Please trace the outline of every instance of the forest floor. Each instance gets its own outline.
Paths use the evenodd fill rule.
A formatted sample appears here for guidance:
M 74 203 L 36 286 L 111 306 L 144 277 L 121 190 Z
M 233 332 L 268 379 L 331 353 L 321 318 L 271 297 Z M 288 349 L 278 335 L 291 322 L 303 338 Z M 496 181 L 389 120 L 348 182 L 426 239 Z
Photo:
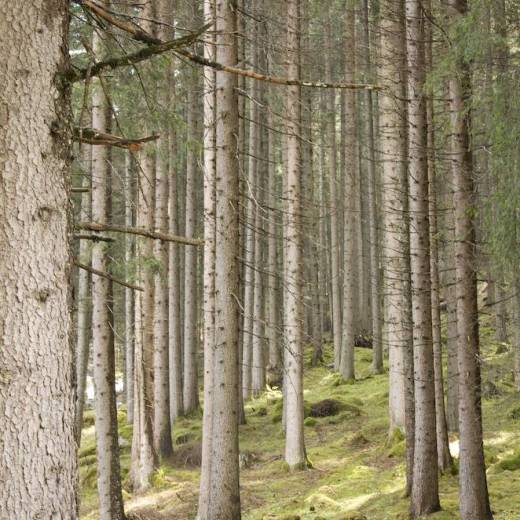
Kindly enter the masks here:
M 373 376 L 370 372 L 371 350 L 356 349 L 357 379 L 354 384 L 344 383 L 326 367 L 306 368 L 305 383 L 306 412 L 312 404 L 324 399 L 334 399 L 342 403 L 337 415 L 321 418 L 307 417 L 305 421 L 306 450 L 314 469 L 290 474 L 283 461 L 284 439 L 281 423 L 281 393 L 272 391 L 246 404 L 247 425 L 240 427 L 240 450 L 246 466 L 241 472 L 241 497 L 244 520 L 388 520 L 407 518 L 408 500 L 403 497 L 404 481 L 404 440 L 398 435 L 389 441 L 387 407 L 388 389 L 387 374 Z M 511 375 L 512 359 L 511 346 L 494 342 L 490 328 L 482 325 L 485 450 L 491 501 L 496 520 L 520 520 L 520 397 L 514 393 Z M 197 503 L 200 457 L 201 417 L 177 420 L 173 432 L 176 453 L 172 461 L 164 462 L 154 476 L 151 490 L 141 495 L 124 494 L 127 512 L 138 513 L 135 518 L 190 520 L 194 518 Z M 80 453 L 80 466 L 82 497 L 81 511 L 83 520 L 96 520 L 96 462 L 93 417 L 88 411 Z M 458 487 L 456 474 L 444 474 L 440 480 L 440 497 L 443 510 L 429 517 L 436 520 L 458 518 Z M 123 480 L 127 477 L 130 457 L 131 426 L 126 425 L 125 413 L 120 411 L 121 456 Z M 455 435 L 450 437 L 453 455 L 458 456 L 458 443 Z

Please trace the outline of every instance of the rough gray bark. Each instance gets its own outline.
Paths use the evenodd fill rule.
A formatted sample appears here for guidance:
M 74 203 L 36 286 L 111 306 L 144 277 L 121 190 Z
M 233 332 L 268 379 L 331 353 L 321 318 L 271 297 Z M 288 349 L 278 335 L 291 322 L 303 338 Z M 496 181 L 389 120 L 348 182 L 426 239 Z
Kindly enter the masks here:
M 203 520 L 240 520 L 240 503 L 238 451 L 238 376 L 239 310 L 237 297 L 239 288 L 239 266 L 237 259 L 239 252 L 239 211 L 239 180 L 237 142 L 239 120 L 238 116 L 237 81 L 236 76 L 222 72 L 216 72 L 216 165 L 215 272 L 215 340 L 213 374 L 212 424 L 212 445 L 208 506 L 208 512 L 200 515 Z M 228 0 L 216 0 L 216 57 L 218 62 L 232 66 L 237 65 L 236 17 L 235 2 Z
M 287 178 L 284 196 L 286 203 L 286 216 L 287 220 L 285 230 L 286 252 L 284 256 L 285 312 L 284 328 L 285 336 L 285 379 L 284 383 L 286 407 L 286 428 L 285 459 L 291 471 L 304 469 L 307 465 L 304 442 L 303 419 L 303 341 L 302 334 L 303 318 L 302 241 L 301 218 L 302 209 L 301 198 L 301 146 L 300 141 L 301 115 L 300 111 L 301 99 L 300 87 L 295 86 L 287 87 L 286 102 L 287 126 Z M 299 34 L 300 4 L 299 0 L 287 0 L 287 76 L 296 80 L 299 76 Z
M 411 496 L 411 513 L 413 518 L 440 510 L 438 488 L 434 368 L 432 330 L 430 259 L 427 142 L 427 126 L 425 92 L 425 67 L 424 18 L 419 0 L 405 0 L 408 72 L 409 196 L 410 226 L 410 241 L 414 366 L 415 426 L 413 478 Z
M 183 387 L 184 413 L 188 414 L 199 408 L 197 355 L 198 347 L 197 320 L 198 316 L 197 307 L 197 248 L 186 248 L 185 253 L 185 273 L 184 278 L 185 282 L 184 299 L 184 356 Z M 187 122 L 189 146 L 187 150 L 186 183 L 185 234 L 190 238 L 195 237 L 196 229 L 196 212 L 197 196 L 196 191 L 197 161 L 194 148 L 192 144 L 196 137 L 196 121 L 197 103 L 196 90 L 198 85 L 197 74 L 195 70 L 191 71 L 190 86 L 188 93 L 188 115 Z
M 59 73 L 68 67 L 68 2 L 36 0 L 25 4 L 10 2 L 2 4 L 0 20 L 0 43 L 3 50 L 0 59 L 0 271 L 0 519 L 40 518 L 77 519 L 77 470 L 74 428 L 74 360 L 71 337 L 69 289 L 70 285 L 69 209 L 70 105 L 69 91 L 59 78 Z
M 457 332 L 459 383 L 459 418 L 460 450 L 459 469 L 460 499 L 459 503 L 461 520 L 487 520 L 492 518 L 487 487 L 483 446 L 480 387 L 479 343 L 475 249 L 475 225 L 471 210 L 474 206 L 474 186 L 472 156 L 470 140 L 470 118 L 467 102 L 470 91 L 470 72 L 467 66 L 457 61 L 449 82 L 451 129 L 451 166 L 454 187 L 455 225 L 456 289 L 457 305 Z M 466 0 L 449 0 L 447 13 L 454 21 L 465 15 L 468 7 Z

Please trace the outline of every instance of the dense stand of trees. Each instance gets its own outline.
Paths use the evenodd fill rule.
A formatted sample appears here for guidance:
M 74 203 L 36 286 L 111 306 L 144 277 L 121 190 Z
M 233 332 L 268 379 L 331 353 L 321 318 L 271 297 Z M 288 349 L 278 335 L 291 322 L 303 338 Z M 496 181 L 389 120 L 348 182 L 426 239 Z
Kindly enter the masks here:
M 413 518 L 439 511 L 439 473 L 453 469 L 447 432 L 459 434 L 460 517 L 464 520 L 492 519 L 483 449 L 479 340 L 479 283 L 486 285 L 486 307 L 494 316 L 497 341 L 514 343 L 514 383 L 520 391 L 520 325 L 518 136 L 517 64 L 518 4 L 501 0 L 333 0 L 325 3 L 312 0 L 200 0 L 149 0 L 141 5 L 106 0 L 34 1 L 26 8 L 9 1 L 0 5 L 0 80 L 0 468 L 0 518 L 77 518 L 76 451 L 80 443 L 88 374 L 93 378 L 100 519 L 125 519 L 119 455 L 118 404 L 122 404 L 133 430 L 128 486 L 134 491 L 146 491 L 159 464 L 173 456 L 172 425 L 182 416 L 202 414 L 203 439 L 198 519 L 240 519 L 239 427 L 246 422 L 244 403 L 276 385 L 283 391 L 284 458 L 290 472 L 309 468 L 304 436 L 304 370 L 306 349 L 312 350 L 312 365 L 323 363 L 327 342 L 333 350 L 332 371 L 356 384 L 356 346 L 371 346 L 373 374 L 389 373 L 389 438 L 403 430 L 406 440 L 406 489 Z M 120 374 L 125 391 L 115 394 Z

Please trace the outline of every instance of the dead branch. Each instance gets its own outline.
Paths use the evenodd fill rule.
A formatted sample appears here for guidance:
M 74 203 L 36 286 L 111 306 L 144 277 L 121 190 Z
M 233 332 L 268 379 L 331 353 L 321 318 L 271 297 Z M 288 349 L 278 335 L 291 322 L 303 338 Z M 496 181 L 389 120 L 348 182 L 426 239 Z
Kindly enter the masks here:
M 74 128 L 73 139 L 80 142 L 93 145 L 99 145 L 114 146 L 135 151 L 139 150 L 142 144 L 158 139 L 160 136 L 156 134 L 142 138 L 134 139 L 129 139 L 114 135 L 101 132 L 91 128 Z
M 152 239 L 178 243 L 186 245 L 195 246 L 203 245 L 204 241 L 199 239 L 193 239 L 169 234 L 165 233 L 152 231 L 140 228 L 129 227 L 113 225 L 108 225 L 91 222 L 81 222 L 75 226 L 82 230 L 87 230 L 96 232 L 109 231 L 131 234 L 141 236 Z
M 140 287 L 126 282 L 116 278 L 108 273 L 95 269 L 74 259 L 73 261 L 74 265 L 93 274 L 107 279 L 113 282 L 123 286 L 131 289 L 140 291 L 144 291 L 144 289 Z
M 90 189 L 86 187 L 72 187 L 71 190 L 72 193 L 86 193 L 90 192 Z
M 98 235 L 82 234 L 74 234 L 74 238 L 80 240 L 90 240 L 96 242 L 102 241 L 103 242 L 115 242 L 115 239 Z

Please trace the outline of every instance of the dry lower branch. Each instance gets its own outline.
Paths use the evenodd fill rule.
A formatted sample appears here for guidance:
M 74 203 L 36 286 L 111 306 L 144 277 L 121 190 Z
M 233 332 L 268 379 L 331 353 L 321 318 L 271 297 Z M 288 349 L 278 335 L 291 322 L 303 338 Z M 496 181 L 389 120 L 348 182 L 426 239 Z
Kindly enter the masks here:
M 82 234 L 74 234 L 74 238 L 80 240 L 89 240 L 97 242 L 99 241 L 106 242 L 115 242 L 115 239 L 98 235 Z
M 84 143 L 94 145 L 116 146 L 117 147 L 129 149 L 136 152 L 141 146 L 143 144 L 158 139 L 160 136 L 156 134 L 142 138 L 134 139 L 129 139 L 114 135 L 101 132 L 91 128 L 75 128 L 73 136 L 74 140 Z
M 194 41 L 210 27 L 212 23 L 206 25 L 191 35 L 168 42 L 162 42 L 132 22 L 125 21 L 112 14 L 102 6 L 91 0 L 75 0 L 80 4 L 107 22 L 130 34 L 135 40 L 146 43 L 147 47 L 133 54 L 97 63 L 90 68 L 90 76 L 96 76 L 107 68 L 114 68 L 127 65 L 135 64 L 152 56 L 172 50 L 178 55 L 186 58 L 195 63 L 218 70 L 262 81 L 280 85 L 316 88 L 352 89 L 361 90 L 382 90 L 382 87 L 374 84 L 345 83 L 341 82 L 336 83 L 314 82 L 262 74 L 258 72 L 224 65 L 206 58 L 190 51 L 184 47 Z M 89 72 L 86 68 L 70 72 L 68 79 L 73 82 L 86 78 Z
M 246 77 L 260 81 L 287 86 L 295 86 L 315 88 L 344 89 L 367 90 L 382 90 L 383 87 L 373 84 L 351 83 L 338 82 L 336 83 L 314 82 L 262 74 L 258 72 L 224 65 L 207 59 L 186 49 L 175 49 L 174 53 L 184 57 L 195 63 L 218 70 Z
M 143 288 L 126 282 L 114 277 L 108 273 L 100 271 L 78 261 L 74 259 L 74 265 L 95 275 L 108 279 L 115 283 L 131 289 L 140 291 L 144 291 Z
M 203 245 L 204 241 L 199 239 L 193 239 L 169 234 L 165 233 L 152 231 L 140 228 L 112 225 L 108 225 L 91 222 L 81 222 L 75 226 L 79 229 L 97 232 L 107 231 L 131 234 L 141 236 L 152 239 L 178 243 L 186 245 L 195 246 Z
M 86 193 L 90 192 L 90 189 L 86 187 L 72 187 L 71 190 L 72 193 Z
M 65 79 L 72 83 L 86 79 L 88 77 L 93 77 L 98 76 L 107 70 L 111 70 L 125 66 L 134 65 L 157 55 L 188 45 L 198 39 L 202 33 L 206 31 L 208 27 L 204 26 L 199 31 L 180 38 L 158 44 L 151 44 L 133 53 L 113 58 L 99 62 L 91 66 L 90 69 L 86 68 L 70 69 L 65 75 Z

